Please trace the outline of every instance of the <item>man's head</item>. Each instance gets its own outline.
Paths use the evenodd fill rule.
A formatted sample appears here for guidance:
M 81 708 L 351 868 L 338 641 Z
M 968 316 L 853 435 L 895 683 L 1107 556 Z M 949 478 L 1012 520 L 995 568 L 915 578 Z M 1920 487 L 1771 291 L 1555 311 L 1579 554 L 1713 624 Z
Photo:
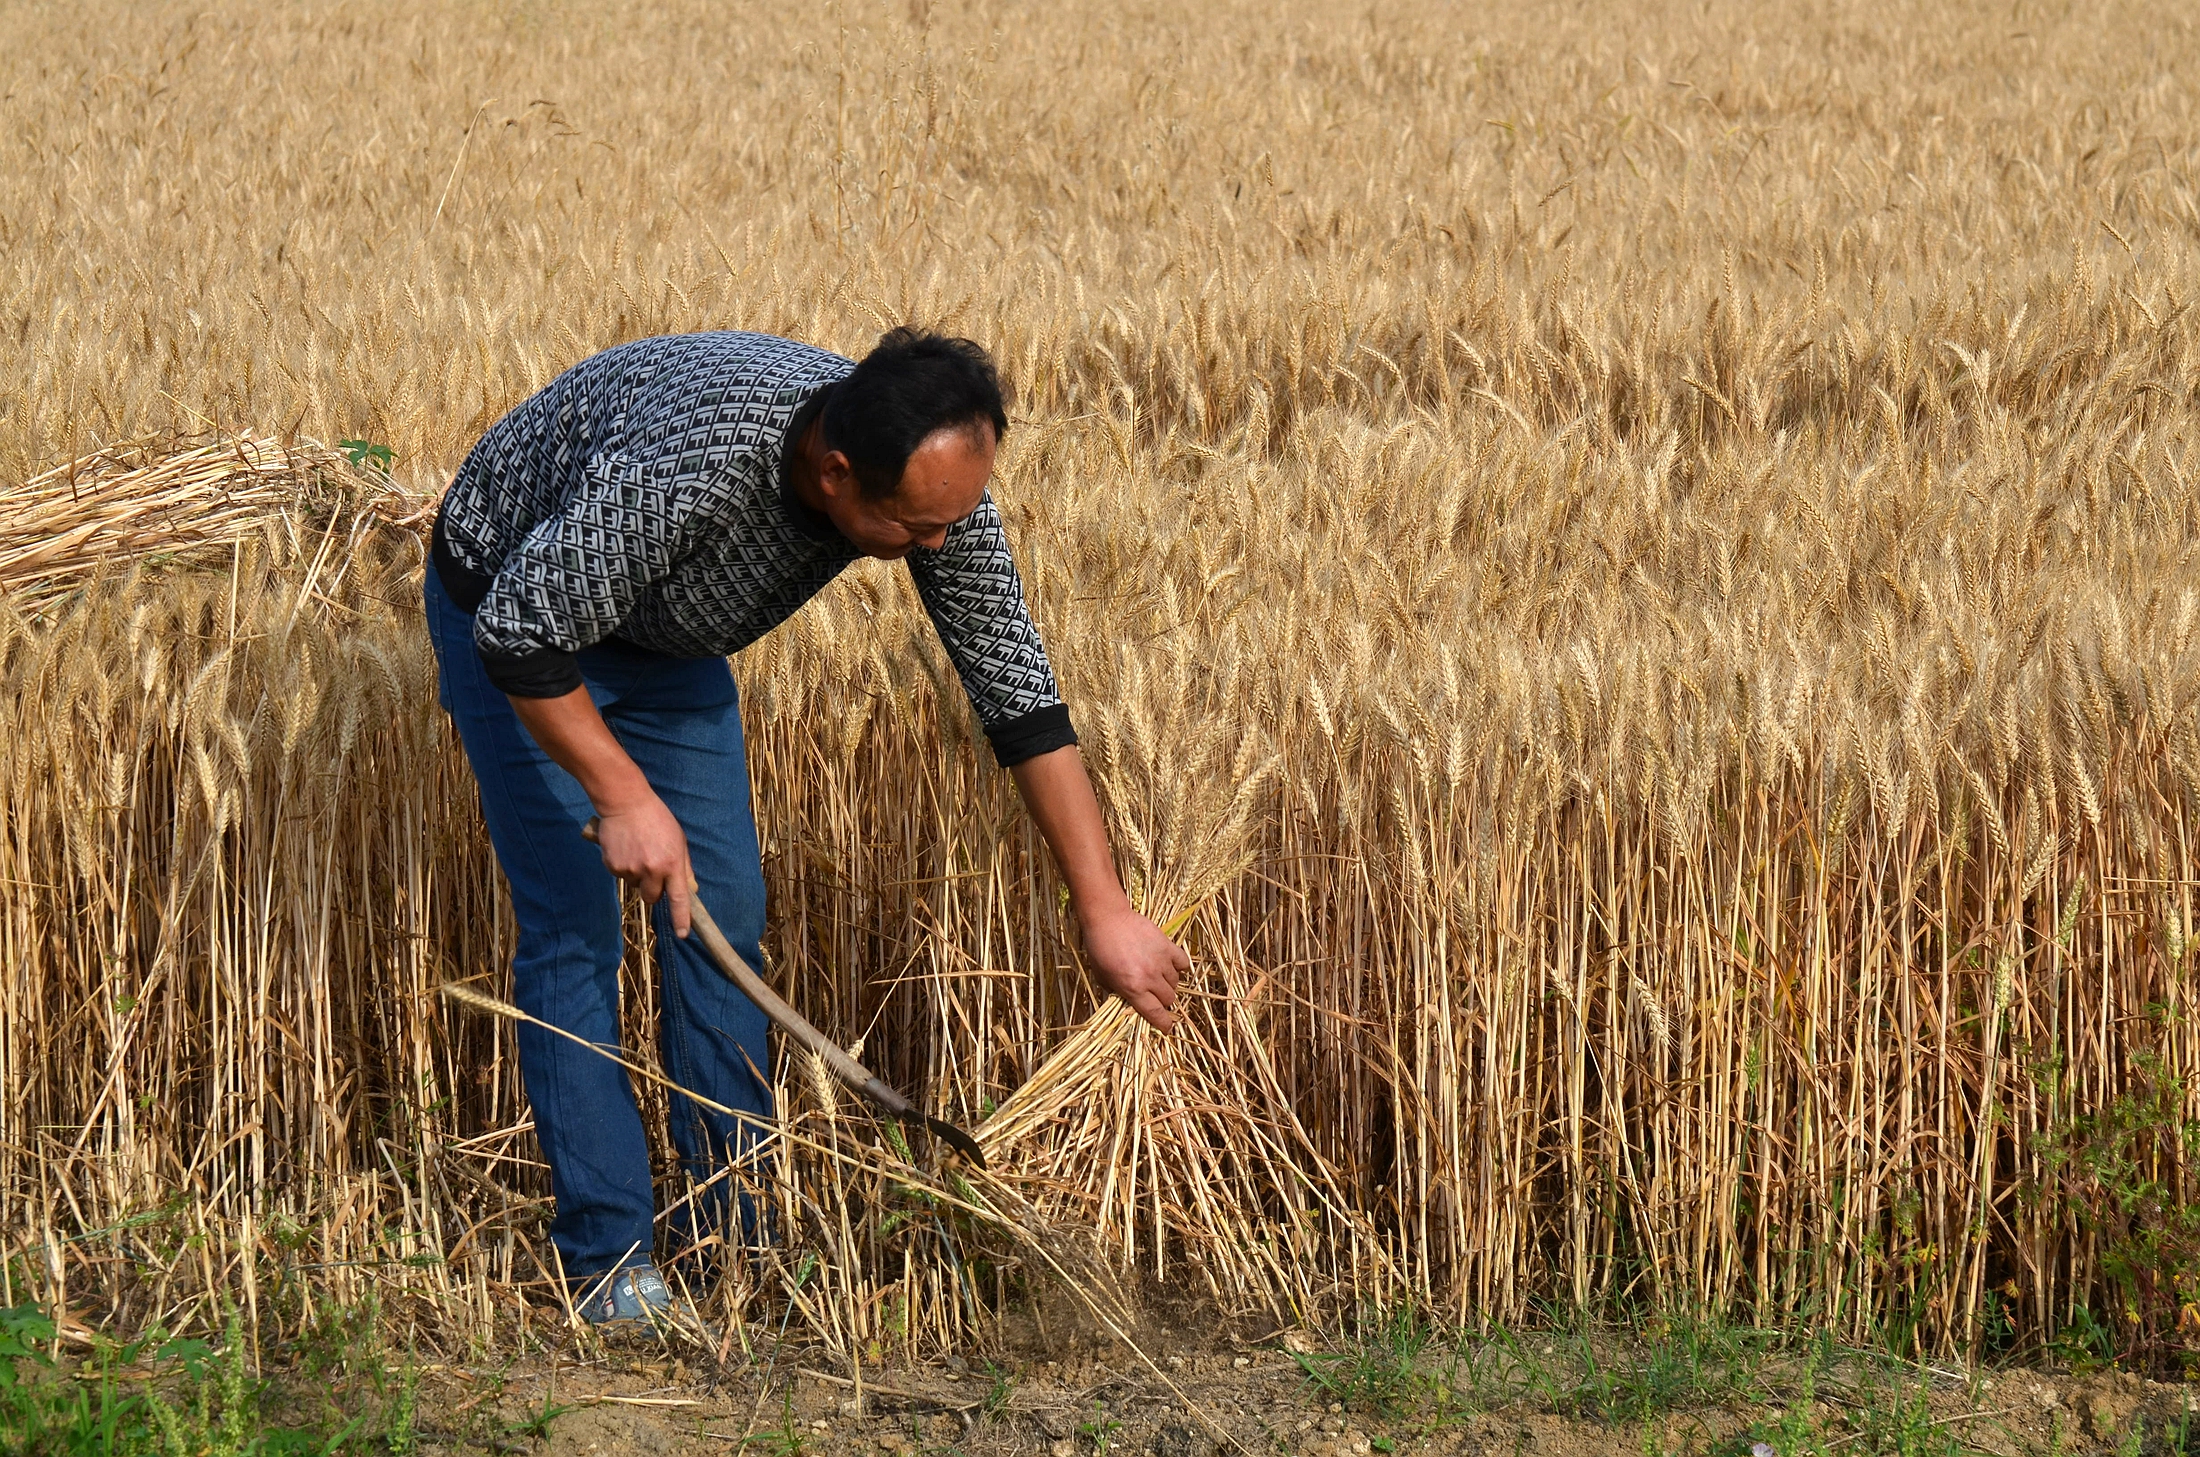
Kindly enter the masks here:
M 845 537 L 870 556 L 894 559 L 917 547 L 937 549 L 950 527 L 978 508 L 993 466 L 995 449 L 1007 423 L 1002 385 L 986 350 L 971 341 L 903 328 L 889 331 L 832 392 L 819 419 L 818 503 Z

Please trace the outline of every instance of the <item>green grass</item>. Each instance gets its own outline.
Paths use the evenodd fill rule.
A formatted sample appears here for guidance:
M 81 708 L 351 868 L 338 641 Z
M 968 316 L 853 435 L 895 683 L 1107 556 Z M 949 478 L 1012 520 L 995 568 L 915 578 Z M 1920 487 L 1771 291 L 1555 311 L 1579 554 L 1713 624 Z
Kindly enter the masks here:
M 1871 1454 L 1875 1457 L 1954 1457 L 1973 1450 L 1952 1425 L 1936 1422 L 1931 1410 L 1929 1377 L 1919 1372 L 1912 1381 L 1882 1381 L 1867 1374 L 1841 1420 L 1829 1422 L 1814 1413 L 1815 1369 L 1808 1372 L 1798 1401 L 1775 1416 L 1755 1422 L 1725 1448 L 1737 1457 L 1769 1448 L 1774 1457 L 1829 1457 L 1833 1451 Z
M 991 1361 L 987 1361 L 985 1365 L 989 1385 L 980 1410 L 988 1421 L 999 1420 L 1005 1412 L 1017 1382 L 1017 1376 Z
M 1122 1427 L 1123 1423 L 1110 1415 L 1103 1401 L 1094 1400 L 1092 1418 L 1077 1424 L 1075 1433 L 1084 1440 L 1083 1446 L 1097 1457 L 1107 1457 L 1115 1442 L 1115 1435 Z
M 254 1374 L 234 1315 L 219 1342 L 168 1338 L 158 1331 L 126 1342 L 95 1335 L 83 1351 L 57 1354 L 54 1323 L 34 1305 L 0 1310 L 0 1451 L 34 1457 L 334 1457 L 340 1454 L 410 1454 L 417 1447 L 415 1365 L 409 1358 L 396 1369 L 356 1345 L 357 1322 L 335 1323 L 325 1339 L 295 1352 L 303 1380 L 286 1388 Z
M 1756 1327 L 1707 1317 L 1670 1316 L 1625 1322 L 1557 1324 L 1538 1330 L 1498 1329 L 1453 1340 L 1411 1309 L 1371 1313 L 1332 1351 L 1294 1355 L 1311 1396 L 1372 1418 L 1399 1435 L 1428 1435 L 1477 1413 L 1532 1409 L 1614 1430 L 1614 1451 L 1639 1450 L 1643 1457 L 1752 1457 L 1950 1457 L 1987 1450 L 1981 1441 L 1996 1431 L 1979 1372 L 1972 1372 L 1962 1410 L 1948 1399 L 1963 1383 L 1917 1362 L 1901 1350 L 1898 1333 L 1877 1349 L 1842 1346 L 1820 1331 Z M 2200 1457 L 2200 1412 L 2178 1418 L 2139 1420 L 2107 1441 L 2072 1433 L 2058 1451 Z
M 1308 1382 L 1323 1398 L 1391 1420 L 1411 1416 L 1449 1392 L 1449 1382 L 1424 1369 L 1424 1359 L 1435 1334 L 1419 1310 L 1410 1305 L 1362 1319 L 1353 1339 L 1341 1351 L 1293 1354 Z
M 1499 1329 L 1466 1370 L 1467 1389 L 1478 1406 L 1526 1398 L 1566 1415 L 1607 1424 L 1645 1421 L 1674 1411 L 1761 1400 L 1772 1390 L 1771 1366 L 1815 1359 L 1816 1352 L 1796 1349 L 1809 1344 L 1791 1335 L 1694 1317 L 1679 1317 L 1608 1330 L 1574 1326 L 1525 1338 Z
M 806 1450 L 807 1436 L 796 1416 L 793 1403 L 793 1389 L 790 1384 L 781 1390 L 782 1405 L 781 1416 L 778 1426 L 752 1432 L 738 1439 L 734 1451 L 744 1454 L 756 1453 L 766 1457 L 801 1457 Z

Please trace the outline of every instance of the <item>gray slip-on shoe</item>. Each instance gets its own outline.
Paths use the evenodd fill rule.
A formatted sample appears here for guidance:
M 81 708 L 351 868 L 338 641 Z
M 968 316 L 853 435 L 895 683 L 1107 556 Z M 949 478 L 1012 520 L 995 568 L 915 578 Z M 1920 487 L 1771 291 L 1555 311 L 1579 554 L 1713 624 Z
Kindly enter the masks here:
M 659 1271 L 652 1265 L 638 1265 L 617 1271 L 599 1281 L 577 1307 L 582 1317 L 599 1330 L 645 1329 L 662 1334 L 673 1329 L 691 1335 L 703 1331 L 703 1324 L 687 1302 L 675 1296 Z

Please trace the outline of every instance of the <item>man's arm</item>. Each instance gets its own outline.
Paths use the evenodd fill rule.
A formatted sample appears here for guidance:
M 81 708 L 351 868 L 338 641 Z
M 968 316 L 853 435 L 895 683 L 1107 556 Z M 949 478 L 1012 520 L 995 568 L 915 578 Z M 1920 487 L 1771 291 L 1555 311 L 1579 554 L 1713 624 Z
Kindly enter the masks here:
M 1117 880 L 1099 806 L 1084 769 L 1040 639 L 1024 602 L 1021 580 L 1006 541 L 998 509 L 988 495 L 977 510 L 949 530 L 940 549 L 911 551 L 907 559 L 912 579 L 996 752 L 1011 764 L 1020 792 L 1066 879 L 1090 962 L 1102 983 L 1157 1028 L 1168 1030 L 1179 977 L 1190 965 L 1184 952 L 1130 904 Z
M 1076 746 L 1070 745 L 1021 761 L 1010 768 L 1033 819 L 1049 845 L 1065 879 L 1089 959 L 1102 983 L 1162 1032 L 1171 1029 L 1179 976 L 1190 968 L 1187 954 L 1131 905 L 1116 876 L 1099 806 Z
M 608 729 L 585 686 L 553 698 L 509 697 L 516 715 L 546 754 L 581 783 L 599 817 L 598 837 L 606 867 L 618 878 L 636 885 L 649 904 L 665 894 L 676 936 L 686 937 L 689 929 L 688 897 L 695 884 L 683 830 L 637 766 Z

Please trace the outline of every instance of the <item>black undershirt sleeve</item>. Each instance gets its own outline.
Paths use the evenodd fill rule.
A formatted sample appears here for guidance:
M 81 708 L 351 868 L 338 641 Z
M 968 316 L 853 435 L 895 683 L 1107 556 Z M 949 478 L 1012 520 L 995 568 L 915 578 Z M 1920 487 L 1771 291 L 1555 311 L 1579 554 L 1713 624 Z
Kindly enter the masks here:
M 1006 768 L 1054 750 L 1076 744 L 1077 739 L 1066 704 L 1057 702 L 1032 711 L 987 729 L 987 737 L 1000 767 Z
M 575 655 L 552 649 L 540 649 L 523 657 L 511 658 L 481 654 L 484 670 L 496 687 L 510 697 L 537 699 L 561 697 L 584 685 Z
M 439 509 L 431 534 L 430 561 L 444 590 L 456 606 L 469 614 L 474 612 L 488 592 L 492 578 L 472 570 L 460 562 L 449 546 L 443 512 Z
M 499 690 L 514 698 L 560 698 L 583 684 L 575 655 L 548 648 L 518 656 L 480 654 L 486 675 Z M 448 544 L 440 511 L 431 534 L 430 562 L 444 590 L 456 606 L 471 615 L 486 596 L 493 579 L 461 564 Z

